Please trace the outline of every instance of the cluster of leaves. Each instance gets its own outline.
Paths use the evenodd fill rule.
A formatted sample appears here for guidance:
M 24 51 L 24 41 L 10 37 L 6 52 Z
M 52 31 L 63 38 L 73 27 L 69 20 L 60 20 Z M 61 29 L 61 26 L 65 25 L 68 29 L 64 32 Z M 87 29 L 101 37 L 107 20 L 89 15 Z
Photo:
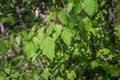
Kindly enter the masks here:
M 109 7 L 108 4 L 105 4 L 108 7 L 104 7 L 104 9 L 100 10 L 101 4 L 103 6 L 106 0 L 69 0 L 50 0 L 43 2 L 47 5 L 49 13 L 43 13 L 48 16 L 46 17 L 48 25 L 44 25 L 41 18 L 36 18 L 35 13 L 29 12 L 35 9 L 36 5 L 39 4 L 39 0 L 35 0 L 35 2 L 32 0 L 22 0 L 18 2 L 20 6 L 21 13 L 26 24 L 29 26 L 33 25 L 32 27 L 28 27 L 27 26 L 28 30 L 22 30 L 22 24 L 20 24 L 18 16 L 16 13 L 14 7 L 17 6 L 13 4 L 12 1 L 6 0 L 6 4 L 4 1 L 0 1 L 1 12 L 0 13 L 0 21 L 5 27 L 6 31 L 9 35 L 10 39 L 6 40 L 3 35 L 0 35 L 0 80 L 7 80 L 11 79 L 24 80 L 24 79 L 31 80 L 74 80 L 101 80 L 108 79 L 106 80 L 116 79 L 120 79 L 120 60 L 119 37 L 119 23 L 115 28 L 116 45 L 113 46 L 110 40 L 108 28 L 109 21 L 107 17 L 105 17 L 109 15 L 108 11 L 107 11 Z

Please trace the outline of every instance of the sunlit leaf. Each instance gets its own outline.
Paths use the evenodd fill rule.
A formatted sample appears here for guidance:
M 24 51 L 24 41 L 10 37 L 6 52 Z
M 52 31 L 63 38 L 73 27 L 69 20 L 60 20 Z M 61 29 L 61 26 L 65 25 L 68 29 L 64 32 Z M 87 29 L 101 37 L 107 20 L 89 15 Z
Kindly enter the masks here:
M 72 10 L 73 6 L 73 3 L 68 3 L 67 8 L 68 13 Z
M 71 30 L 67 28 L 64 28 L 63 32 L 62 32 L 61 36 L 63 40 L 67 46 L 70 46 L 71 42 L 73 36 Z
M 96 10 L 97 5 L 96 7 L 97 4 L 96 0 L 85 0 L 83 3 L 82 8 L 83 6 L 83 8 L 90 17 L 92 17 L 92 16 Z
M 25 50 L 25 52 L 28 60 L 30 60 L 30 57 L 31 59 L 34 55 L 36 50 L 34 44 L 31 42 L 30 42 L 26 45 Z
M 65 80 L 63 78 L 59 77 L 58 76 L 56 80 Z
M 21 36 L 17 36 L 16 39 L 17 44 L 20 45 L 21 44 L 21 40 L 22 40 Z
M 62 25 L 56 25 L 55 28 L 55 33 L 53 33 L 53 39 L 56 40 L 59 36 L 61 33 L 62 29 Z
M 53 39 L 49 37 L 45 38 L 41 46 L 41 48 L 43 52 L 43 54 L 52 60 L 53 60 L 53 59 L 55 56 L 55 44 L 54 39 Z
M 68 18 L 65 12 L 66 11 L 61 10 L 58 15 L 59 20 L 66 25 L 68 24 Z
M 47 33 L 49 36 L 52 32 L 55 26 L 55 23 L 53 23 L 48 27 L 47 32 Z
M 74 12 L 75 14 L 79 14 L 82 10 L 82 5 L 80 4 L 76 4 L 74 8 Z
M 48 68 L 45 68 L 43 74 L 42 72 L 42 76 L 45 80 L 49 80 L 48 79 L 50 75 L 49 70 Z

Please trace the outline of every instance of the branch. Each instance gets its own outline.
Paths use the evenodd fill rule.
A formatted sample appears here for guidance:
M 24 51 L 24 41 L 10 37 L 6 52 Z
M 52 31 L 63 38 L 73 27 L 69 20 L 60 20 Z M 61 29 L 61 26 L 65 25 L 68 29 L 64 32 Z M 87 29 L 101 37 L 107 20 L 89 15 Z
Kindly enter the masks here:
M 39 64 L 41 69 L 44 69 L 44 65 L 39 56 L 37 59 L 37 60 Z
M 5 28 L 1 22 L 0 23 L 0 27 L 2 35 L 6 38 L 4 39 L 7 39 L 8 41 L 9 37 L 8 33 L 6 33 Z
M 21 22 L 21 24 L 22 24 L 24 29 L 27 30 L 27 27 L 22 18 L 22 16 L 20 12 L 20 9 L 18 5 L 16 0 L 12 0 L 12 1 L 14 4 L 16 8 L 16 11 L 18 15 Z

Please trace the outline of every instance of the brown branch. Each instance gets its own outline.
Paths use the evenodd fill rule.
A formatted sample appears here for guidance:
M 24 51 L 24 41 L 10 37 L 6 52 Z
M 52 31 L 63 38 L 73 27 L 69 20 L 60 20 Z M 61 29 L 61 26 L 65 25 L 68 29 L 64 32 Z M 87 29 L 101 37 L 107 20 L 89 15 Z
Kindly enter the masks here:
M 44 69 L 44 65 L 39 56 L 37 59 L 37 60 L 39 64 L 41 69 Z
M 109 5 L 109 32 L 110 40 L 113 46 L 115 45 L 115 40 L 114 27 L 115 27 L 114 24 L 114 1 L 113 0 L 109 0 L 111 1 Z
M 27 30 L 27 27 L 22 18 L 22 14 L 20 13 L 20 9 L 18 5 L 16 0 L 12 0 L 13 4 L 14 3 L 16 10 L 17 13 L 21 22 L 21 24 L 22 24 L 24 29 Z
M 9 37 L 8 33 L 6 33 L 5 28 L 1 22 L 0 23 L 0 27 L 2 35 L 6 38 L 4 39 L 7 39 L 8 41 Z

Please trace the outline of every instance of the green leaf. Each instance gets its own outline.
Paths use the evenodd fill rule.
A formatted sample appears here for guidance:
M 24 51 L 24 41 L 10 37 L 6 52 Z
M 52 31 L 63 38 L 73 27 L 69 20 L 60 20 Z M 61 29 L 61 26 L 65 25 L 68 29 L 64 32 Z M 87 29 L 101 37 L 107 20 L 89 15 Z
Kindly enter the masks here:
M 92 61 L 91 64 L 91 68 L 93 69 L 101 65 L 100 64 L 97 60 L 94 61 Z
M 55 29 L 55 33 L 53 33 L 53 39 L 56 40 L 59 36 L 61 33 L 62 29 L 62 25 L 56 25 Z
M 0 76 L 0 80 L 4 80 L 4 77 Z
M 25 52 L 28 60 L 30 60 L 30 58 L 32 58 L 36 52 L 36 50 L 34 44 L 31 42 L 29 42 L 26 46 L 25 48 Z
M 23 29 L 22 34 L 25 39 L 28 39 L 28 35 L 26 31 L 24 30 Z
M 7 52 L 8 50 L 8 45 L 9 45 L 8 41 L 4 40 L 6 41 L 0 41 L 0 52 Z
M 47 33 L 49 36 L 52 32 L 55 26 L 55 23 L 53 23 L 48 27 L 47 32 Z
M 63 40 L 67 46 L 70 46 L 72 37 L 73 37 L 72 32 L 70 29 L 66 28 L 65 27 L 61 35 L 61 36 Z
M 39 41 L 38 37 L 33 37 L 33 39 L 32 40 L 36 48 L 38 46 L 39 42 Z
M 49 70 L 48 68 L 45 68 L 43 74 L 42 72 L 42 77 L 46 79 L 44 80 L 48 80 L 48 79 L 50 75 Z
M 58 15 L 58 19 L 64 24 L 67 25 L 68 23 L 68 18 L 64 10 L 61 10 Z
M 8 14 L 7 17 L 8 15 L 8 20 L 11 24 L 12 26 L 15 22 L 14 19 L 12 15 L 13 14 Z
M 29 39 L 33 37 L 34 36 L 37 25 L 36 23 L 32 28 L 29 34 Z
M 17 44 L 20 45 L 21 44 L 21 40 L 22 40 L 21 36 L 17 36 L 16 39 Z
M 116 77 L 119 76 L 120 72 L 120 69 L 118 65 L 108 65 L 107 69 L 106 67 L 106 71 L 109 75 L 110 73 L 112 77 Z
M 70 80 L 74 80 L 76 77 L 75 71 L 71 70 L 73 71 L 69 71 L 71 72 L 67 74 L 68 79 Z
M 85 0 L 83 3 L 82 7 L 83 7 L 87 14 L 91 17 L 92 17 L 92 16 L 96 10 L 97 4 L 98 3 L 94 0 Z
M 77 26 L 77 23 L 80 18 L 78 15 L 72 15 L 69 22 L 69 26 L 72 30 L 76 24 Z
M 72 9 L 73 7 L 73 3 L 68 3 L 67 8 L 67 12 L 69 13 Z
M 106 48 L 104 48 L 99 51 L 102 52 L 105 54 L 109 54 L 110 52 L 110 50 Z
M 52 60 L 53 60 L 53 59 L 55 56 L 55 44 L 54 39 L 53 39 L 49 37 L 45 38 L 41 46 L 41 48 L 43 52 L 43 54 Z
M 58 76 L 56 80 L 65 80 L 63 78 L 59 77 Z
M 39 44 L 41 45 L 44 39 L 44 35 L 43 30 L 44 32 L 44 27 L 42 28 L 38 31 L 38 35 L 37 36 L 39 39 Z
M 96 38 L 97 34 L 97 33 L 93 27 L 89 26 L 89 30 Z
M 8 75 L 9 74 L 11 70 L 8 68 L 6 68 L 5 71 Z
M 74 14 L 79 14 L 82 10 L 82 5 L 80 4 L 76 4 L 74 8 Z

